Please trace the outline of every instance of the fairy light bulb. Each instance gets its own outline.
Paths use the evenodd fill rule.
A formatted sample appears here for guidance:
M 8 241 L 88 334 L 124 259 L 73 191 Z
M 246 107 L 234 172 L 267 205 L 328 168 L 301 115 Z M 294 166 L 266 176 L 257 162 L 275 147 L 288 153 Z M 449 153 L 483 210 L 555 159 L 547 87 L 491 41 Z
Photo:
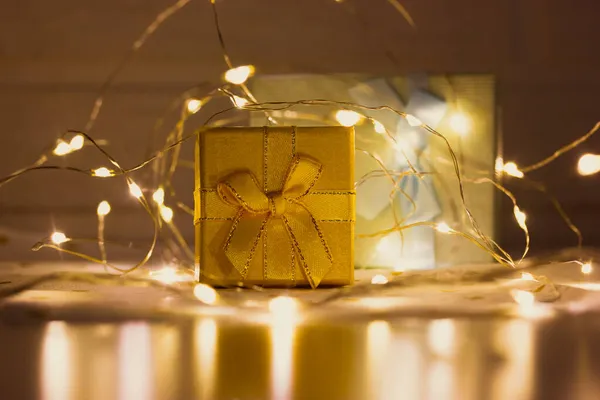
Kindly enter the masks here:
M 526 221 L 526 215 L 523 211 L 522 212 L 518 206 L 514 206 L 514 212 L 515 218 L 517 221 L 519 225 L 523 230 L 527 230 Z
M 578 162 L 577 170 L 580 175 L 585 176 L 592 175 L 600 172 L 600 155 L 592 154 L 587 153 L 581 156 Z
M 67 154 L 71 152 L 72 150 L 71 146 L 67 143 L 61 140 L 57 143 L 57 144 L 53 151 L 54 154 L 58 156 L 62 156 Z
M 521 280 L 528 281 L 537 281 L 537 280 L 531 273 L 525 272 L 521 274 Z
M 84 136 L 79 134 L 79 135 L 74 136 L 69 143 L 69 145 L 72 151 L 76 151 L 81 149 L 83 147 L 84 143 Z
M 155 271 L 151 271 L 150 274 L 151 278 L 166 284 L 172 284 L 178 282 L 182 282 L 191 280 L 191 276 L 181 273 L 173 266 L 167 266 Z
M 105 167 L 101 167 L 92 171 L 93 176 L 98 177 L 109 177 L 113 176 L 113 172 L 107 168 Z
M 105 216 L 109 214 L 111 210 L 111 207 L 108 201 L 104 201 L 100 202 L 97 208 L 97 215 L 100 216 Z
M 523 178 L 524 177 L 524 173 L 520 170 L 514 162 L 509 162 L 503 165 L 502 171 L 507 174 L 511 176 L 519 178 Z
M 438 232 L 442 233 L 447 234 L 452 232 L 452 228 L 450 228 L 448 224 L 444 222 L 440 222 L 442 223 L 438 223 L 435 228 Z
M 255 70 L 254 66 L 250 65 L 245 65 L 230 69 L 224 73 L 224 77 L 225 81 L 236 85 L 240 85 L 244 83 L 247 79 L 253 75 Z
M 66 236 L 64 233 L 57 231 L 53 233 L 50 238 L 53 243 L 57 245 L 59 245 L 69 241 L 70 239 L 66 237 Z
M 130 194 L 134 197 L 138 199 L 142 197 L 143 195 L 141 188 L 135 183 L 131 181 L 128 183 Z
M 386 284 L 388 283 L 388 279 L 383 275 L 382 274 L 378 274 L 372 277 L 371 281 L 372 284 L 377 284 L 381 285 Z
M 350 110 L 338 110 L 335 115 L 335 119 L 343 126 L 350 127 L 355 125 L 362 121 L 364 117 L 360 114 L 354 111 Z
M 205 304 L 210 305 L 214 304 L 217 300 L 217 293 L 215 289 L 208 285 L 200 283 L 195 285 L 193 291 L 194 296 L 200 301 Z
M 198 112 L 201 109 L 202 105 L 202 101 L 198 99 L 192 98 L 187 100 L 186 106 L 187 110 L 190 114 L 194 114 Z
M 421 120 L 414 116 L 410 114 L 406 114 L 405 117 L 405 118 L 407 122 L 410 126 L 415 127 L 422 126 L 423 124 Z
M 587 275 L 591 273 L 593 269 L 591 263 L 583 263 L 581 266 L 581 271 L 582 273 Z
M 152 197 L 155 202 L 159 205 L 163 205 L 164 201 L 165 193 L 163 188 L 161 187 L 154 192 Z
M 246 99 L 236 95 L 232 95 L 231 98 L 231 100 L 234 106 L 239 109 L 243 108 L 250 102 Z
M 449 125 L 452 130 L 457 133 L 461 136 L 465 136 L 470 133 L 472 123 L 470 118 L 466 114 L 462 113 L 454 113 L 449 120 Z
M 377 120 L 372 120 L 375 132 L 381 134 L 385 134 L 386 132 L 385 126 L 379 121 Z
M 169 207 L 162 205 L 161 204 L 160 211 L 161 217 L 162 217 L 164 221 L 168 223 L 172 221 L 173 217 L 173 210 Z

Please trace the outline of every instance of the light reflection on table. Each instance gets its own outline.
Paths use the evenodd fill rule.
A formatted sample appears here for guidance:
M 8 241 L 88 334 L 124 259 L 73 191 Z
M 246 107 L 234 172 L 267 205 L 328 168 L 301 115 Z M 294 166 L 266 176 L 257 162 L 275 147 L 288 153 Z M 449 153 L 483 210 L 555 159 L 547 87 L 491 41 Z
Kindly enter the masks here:
M 0 359 L 2 398 L 83 399 L 290 399 L 473 399 L 586 398 L 584 394 L 600 393 L 595 377 L 600 370 L 600 344 L 596 344 L 600 326 L 593 318 L 579 319 L 564 317 L 542 320 L 478 318 L 474 319 L 429 319 L 409 318 L 387 321 L 299 321 L 284 314 L 262 323 L 248 323 L 215 317 L 162 322 L 80 323 L 53 321 L 43 324 L 24 323 L 0 325 L 0 340 L 4 353 Z

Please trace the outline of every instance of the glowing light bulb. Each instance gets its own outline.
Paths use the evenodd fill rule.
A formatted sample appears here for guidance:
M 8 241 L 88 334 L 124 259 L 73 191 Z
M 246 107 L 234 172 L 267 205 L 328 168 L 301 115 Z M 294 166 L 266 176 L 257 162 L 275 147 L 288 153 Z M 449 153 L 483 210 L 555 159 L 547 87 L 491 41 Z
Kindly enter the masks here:
M 113 172 L 110 170 L 104 167 L 100 167 L 102 168 L 98 168 L 92 171 L 93 176 L 100 177 L 108 177 L 113 176 Z
M 435 228 L 438 232 L 447 234 L 452 232 L 453 231 L 452 228 L 449 227 L 447 223 L 443 222 L 439 223 L 438 223 Z
M 289 297 L 285 296 L 279 296 L 269 301 L 269 309 L 271 313 L 280 315 L 291 314 L 295 313 L 298 307 L 297 302 L 294 298 Z
M 373 284 L 387 284 L 388 282 L 388 280 L 384 275 L 378 274 L 372 277 L 371 282 Z
M 471 131 L 471 127 L 472 123 L 470 118 L 466 114 L 460 113 L 454 113 L 449 120 L 449 125 L 452 130 L 456 132 L 461 136 L 465 136 Z
M 589 153 L 581 156 L 579 160 L 577 168 L 580 175 L 585 176 L 592 175 L 600 172 L 600 155 L 590 154 Z
M 537 283 L 537 280 L 531 273 L 525 272 L 521 274 L 521 280 L 530 281 L 536 281 Z
M 163 188 L 161 187 L 154 192 L 152 197 L 155 202 L 159 205 L 163 205 L 164 201 L 165 193 Z
M 138 199 L 142 197 L 143 195 L 141 188 L 135 183 L 131 181 L 128 183 L 130 194 L 134 197 Z
M 193 292 L 195 297 L 200 301 L 206 304 L 210 305 L 214 304 L 217 300 L 217 293 L 215 289 L 205 284 L 200 283 L 195 285 Z
M 349 127 L 357 124 L 362 121 L 364 117 L 360 114 L 354 111 L 348 110 L 338 110 L 335 115 L 335 119 L 343 126 Z
M 74 136 L 69 143 L 69 145 L 72 151 L 76 151 L 81 149 L 83 147 L 84 143 L 84 136 L 79 134 L 79 135 Z
M 249 102 L 247 99 L 240 97 L 236 95 L 232 95 L 231 98 L 231 100 L 233 104 L 235 107 L 240 109 L 246 106 Z
M 60 156 L 65 155 L 71 152 L 72 150 L 71 146 L 67 143 L 61 140 L 57 144 L 53 152 L 55 155 Z
M 255 70 L 254 66 L 250 65 L 241 66 L 234 68 L 230 69 L 224 74 L 224 78 L 227 82 L 238 85 L 243 84 L 247 79 L 253 75 Z
M 50 238 L 53 243 L 57 245 L 59 245 L 69 241 L 70 239 L 66 237 L 66 236 L 64 233 L 57 231 L 53 233 Z
M 104 201 L 100 202 L 97 208 L 97 215 L 101 216 L 105 216 L 109 214 L 111 210 L 111 207 L 108 201 Z
M 194 114 L 198 112 L 201 109 L 202 105 L 202 101 L 198 99 L 192 98 L 193 99 L 188 99 L 186 104 L 187 110 L 190 114 Z
M 581 265 L 581 272 L 586 275 L 591 273 L 593 269 L 591 263 L 585 263 Z
M 514 162 L 509 162 L 503 165 L 502 171 L 507 174 L 511 176 L 519 178 L 523 178 L 524 177 L 524 173 L 520 170 Z
M 166 206 L 162 205 L 160 208 L 160 214 L 164 221 L 168 223 L 172 221 L 173 215 L 173 210 L 170 208 Z
M 531 292 L 516 289 L 512 289 L 510 293 L 514 300 L 522 307 L 532 307 L 535 302 L 535 297 Z
M 526 214 L 520 210 L 518 206 L 514 206 L 514 212 L 515 218 L 517 221 L 519 225 L 523 230 L 527 230 L 526 221 Z
M 372 120 L 375 132 L 382 134 L 385 134 L 386 132 L 385 126 L 380 122 L 376 120 Z
M 405 118 L 407 122 L 410 126 L 415 127 L 422 126 L 423 124 L 421 120 L 414 116 L 410 114 L 406 114 L 405 117 Z
M 189 281 L 190 277 L 185 274 L 180 273 L 175 267 L 171 266 L 167 266 L 159 270 L 153 271 L 150 272 L 150 276 L 154 279 L 166 284 L 171 284 L 176 282 Z

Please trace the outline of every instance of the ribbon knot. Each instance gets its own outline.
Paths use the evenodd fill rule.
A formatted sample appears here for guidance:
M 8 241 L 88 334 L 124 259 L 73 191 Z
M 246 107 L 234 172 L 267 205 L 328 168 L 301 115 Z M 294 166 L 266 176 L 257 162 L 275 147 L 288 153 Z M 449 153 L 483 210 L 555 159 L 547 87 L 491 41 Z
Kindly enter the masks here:
M 322 173 L 322 164 L 305 157 L 293 156 L 282 190 L 278 192 L 265 193 L 260 187 L 252 174 L 246 171 L 236 172 L 217 184 L 217 191 L 221 199 L 228 204 L 238 208 L 224 247 L 225 254 L 244 279 L 259 243 L 268 224 L 277 218 L 282 221 L 291 243 L 290 250 L 291 268 L 295 267 L 295 254 L 312 288 L 316 287 L 331 268 L 333 260 L 328 246 L 315 218 L 301 199 L 310 192 Z

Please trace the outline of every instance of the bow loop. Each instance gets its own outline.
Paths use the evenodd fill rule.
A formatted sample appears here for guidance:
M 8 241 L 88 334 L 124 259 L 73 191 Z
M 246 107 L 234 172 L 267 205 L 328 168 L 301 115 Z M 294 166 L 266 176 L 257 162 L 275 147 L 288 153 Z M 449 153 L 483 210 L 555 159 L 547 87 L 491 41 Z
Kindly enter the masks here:
M 239 208 L 224 247 L 226 255 L 244 279 L 263 233 L 272 218 L 281 218 L 292 244 L 292 251 L 296 251 L 301 266 L 311 286 L 316 287 L 332 266 L 333 260 L 328 246 L 315 218 L 300 200 L 310 192 L 322 173 L 322 164 L 305 157 L 294 156 L 281 192 L 265 193 L 261 189 L 253 175 L 247 172 L 241 172 L 230 175 L 218 184 L 217 190 L 221 199 L 228 204 Z

